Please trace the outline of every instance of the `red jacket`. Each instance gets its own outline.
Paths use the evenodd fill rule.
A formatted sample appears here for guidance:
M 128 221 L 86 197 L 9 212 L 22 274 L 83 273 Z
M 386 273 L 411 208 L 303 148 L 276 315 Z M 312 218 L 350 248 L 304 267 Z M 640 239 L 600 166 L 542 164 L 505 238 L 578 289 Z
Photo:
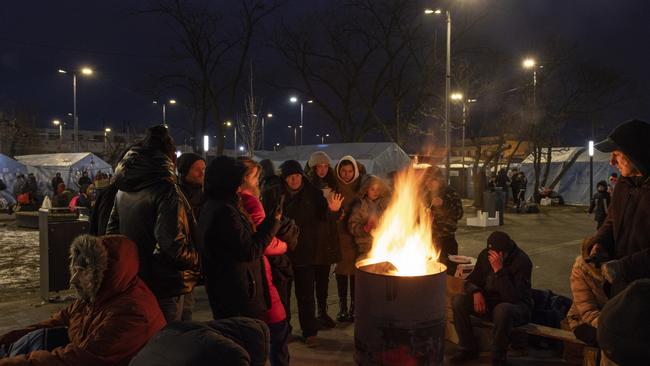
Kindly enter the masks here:
M 272 273 L 270 264 L 268 260 L 267 256 L 281 255 L 287 252 L 287 244 L 274 236 L 271 242 L 266 248 L 263 256 L 265 272 L 271 299 L 271 308 L 264 313 L 261 318 L 268 324 L 273 324 L 282 321 L 286 319 L 286 313 L 278 292 L 272 281 Z M 261 201 L 247 190 L 242 190 L 240 194 L 244 208 L 251 218 L 255 227 L 259 225 L 266 217 Z
M 93 303 L 77 300 L 64 309 L 54 314 L 50 319 L 21 330 L 17 330 L 0 337 L 0 344 L 12 343 L 31 331 L 42 328 L 58 327 L 67 326 L 70 342 L 67 346 L 57 348 L 52 351 L 38 351 L 25 355 L 0 360 L 0 366 L 19 365 L 82 366 L 127 365 L 153 335 L 166 325 L 165 319 L 153 294 L 137 275 L 139 264 L 137 247 L 134 242 L 123 236 L 114 235 L 101 237 L 100 241 L 107 250 L 108 259 L 101 286 Z

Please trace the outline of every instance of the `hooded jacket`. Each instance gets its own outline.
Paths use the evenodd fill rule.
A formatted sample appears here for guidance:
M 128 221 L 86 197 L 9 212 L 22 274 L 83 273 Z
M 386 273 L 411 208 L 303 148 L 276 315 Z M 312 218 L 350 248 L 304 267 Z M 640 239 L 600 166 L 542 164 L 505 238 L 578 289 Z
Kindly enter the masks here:
M 196 273 L 199 269 L 199 256 L 192 239 L 195 223 L 189 204 L 178 186 L 172 160 L 160 151 L 134 146 L 124 157 L 117 166 L 114 177 L 114 184 L 118 190 L 107 229 L 108 234 L 120 233 L 132 239 L 138 245 L 140 261 L 140 276 L 151 289 L 158 298 L 167 298 L 189 293 L 196 283 Z
M 354 241 L 354 238 L 348 229 L 348 220 L 350 216 L 352 207 L 356 204 L 359 199 L 359 192 L 361 183 L 359 166 L 354 158 L 348 155 L 341 158 L 335 168 L 337 183 L 336 191 L 343 195 L 344 199 L 342 204 L 343 216 L 341 220 L 337 223 L 339 241 L 341 249 L 341 260 L 338 262 L 335 270 L 337 274 L 346 275 L 354 275 L 354 264 L 358 253 L 358 249 Z M 346 182 L 341 178 L 340 173 L 341 164 L 345 161 L 351 161 L 354 168 L 354 176 L 350 182 Z
M 376 225 L 384 212 L 388 206 L 389 201 L 388 196 L 388 189 L 385 183 L 378 177 L 371 175 L 367 175 L 362 184 L 359 194 L 362 198 L 353 206 L 348 221 L 348 230 L 354 236 L 355 242 L 359 248 L 360 254 L 367 253 L 370 249 L 373 239 L 369 230 L 373 227 L 367 227 L 371 220 Z M 379 184 L 381 191 L 380 196 L 375 201 L 371 201 L 367 196 L 368 189 L 375 184 Z
M 573 303 L 567 315 L 570 329 L 573 330 L 582 324 L 587 324 L 595 328 L 598 326 L 598 319 L 601 311 L 608 299 L 603 289 L 605 281 L 600 270 L 585 262 L 582 256 L 578 256 L 575 261 L 570 277 L 570 285 L 572 293 Z
M 77 255 L 85 257 L 89 267 L 102 274 L 96 277 L 101 284 L 94 300 L 89 303 L 79 299 L 53 315 L 50 319 L 21 330 L 17 330 L 0 337 L 0 344 L 12 343 L 31 331 L 42 328 L 67 327 L 70 342 L 67 346 L 56 348 L 51 351 L 38 351 L 25 355 L 0 360 L 0 365 L 13 365 L 83 366 L 126 365 L 142 349 L 152 336 L 165 326 L 166 322 L 154 295 L 138 276 L 138 251 L 136 245 L 125 236 L 104 236 L 88 245 L 75 241 L 70 253 L 77 251 Z
M 619 283 L 612 287 L 613 295 L 636 279 L 650 277 L 650 219 L 650 176 L 639 177 L 620 177 L 616 185 L 605 222 L 598 231 L 592 243 L 600 243 L 611 259 L 619 259 L 620 279 Z

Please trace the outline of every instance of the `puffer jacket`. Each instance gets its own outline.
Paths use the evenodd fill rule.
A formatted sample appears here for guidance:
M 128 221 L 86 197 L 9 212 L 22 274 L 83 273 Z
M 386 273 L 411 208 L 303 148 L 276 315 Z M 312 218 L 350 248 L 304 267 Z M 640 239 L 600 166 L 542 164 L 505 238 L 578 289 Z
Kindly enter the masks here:
M 348 227 L 349 231 L 354 237 L 355 242 L 359 249 L 359 253 L 363 254 L 368 252 L 372 244 L 372 237 L 370 232 L 365 229 L 366 226 L 372 218 L 377 225 L 381 216 L 388 206 L 389 201 L 387 197 L 381 197 L 374 201 L 372 201 L 366 197 L 364 197 L 352 208 L 351 213 L 348 219 Z
M 571 330 L 573 330 L 582 324 L 586 324 L 596 328 L 598 327 L 598 318 L 601 311 L 608 299 L 603 289 L 605 281 L 599 269 L 597 269 L 591 264 L 585 262 L 582 256 L 578 256 L 575 261 L 570 277 L 570 284 L 572 292 L 573 303 L 567 315 L 568 322 Z
M 340 193 L 344 198 L 342 205 L 343 214 L 341 218 L 337 223 L 337 229 L 339 241 L 341 249 L 341 259 L 337 264 L 335 270 L 336 274 L 347 275 L 354 275 L 354 265 L 359 251 L 352 235 L 348 229 L 348 221 L 352 208 L 357 202 L 359 198 L 359 192 L 361 184 L 361 175 L 358 164 L 353 157 L 348 155 L 341 158 L 335 168 L 337 183 L 336 191 Z M 351 161 L 354 168 L 354 174 L 353 179 L 349 182 L 344 182 L 339 173 L 340 166 L 343 161 Z
M 31 331 L 42 328 L 67 327 L 70 342 L 67 346 L 56 348 L 51 351 L 36 351 L 26 355 L 0 360 L 0 365 L 25 366 L 47 365 L 52 366 L 93 366 L 126 365 L 166 323 L 155 297 L 146 285 L 138 276 L 138 249 L 132 241 L 123 236 L 106 236 L 98 239 L 98 246 L 72 246 L 71 252 L 75 251 L 87 259 L 88 265 L 104 275 L 94 302 L 88 303 L 79 299 L 53 315 L 50 319 L 21 330 L 17 330 L 0 337 L 0 344 L 12 343 Z M 105 251 L 98 249 L 99 244 L 104 247 Z
M 627 285 L 637 279 L 650 277 L 650 219 L 650 175 L 639 177 L 621 177 L 616 184 L 605 222 L 598 231 L 591 243 L 600 243 L 610 258 L 620 260 L 619 264 L 620 272 L 619 277 L 612 286 L 612 296 L 623 290 Z
M 196 274 L 199 270 L 199 255 L 193 239 L 196 224 L 191 213 L 191 208 L 178 185 L 172 160 L 159 151 L 136 146 L 130 149 L 117 166 L 114 177 L 114 183 L 118 190 L 106 233 L 112 234 L 119 233 L 131 238 L 138 245 L 140 260 L 140 276 L 159 299 L 179 296 L 191 292 L 197 281 Z

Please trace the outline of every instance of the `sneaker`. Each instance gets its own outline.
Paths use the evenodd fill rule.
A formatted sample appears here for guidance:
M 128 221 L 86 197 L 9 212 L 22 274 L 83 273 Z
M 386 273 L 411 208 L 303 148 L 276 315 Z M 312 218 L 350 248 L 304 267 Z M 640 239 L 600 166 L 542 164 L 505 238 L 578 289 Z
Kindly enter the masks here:
M 330 329 L 335 327 L 336 325 L 333 319 L 326 314 L 321 314 L 317 319 L 321 329 Z
M 465 351 L 458 351 L 455 355 L 451 357 L 450 362 L 453 364 L 462 364 L 479 358 L 479 353 L 477 352 Z
M 304 336 L 303 341 L 306 347 L 311 348 L 317 347 L 320 343 L 320 339 L 317 336 L 313 335 L 315 336 L 311 336 L 305 337 Z

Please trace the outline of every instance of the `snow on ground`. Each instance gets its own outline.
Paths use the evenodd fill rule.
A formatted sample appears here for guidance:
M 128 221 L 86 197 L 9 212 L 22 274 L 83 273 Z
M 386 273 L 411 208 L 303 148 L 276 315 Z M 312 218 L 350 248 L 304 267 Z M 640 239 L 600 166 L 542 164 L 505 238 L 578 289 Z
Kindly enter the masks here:
M 0 225 L 0 299 L 13 293 L 28 291 L 38 291 L 39 285 L 39 230 L 19 228 L 12 222 L 2 222 Z

